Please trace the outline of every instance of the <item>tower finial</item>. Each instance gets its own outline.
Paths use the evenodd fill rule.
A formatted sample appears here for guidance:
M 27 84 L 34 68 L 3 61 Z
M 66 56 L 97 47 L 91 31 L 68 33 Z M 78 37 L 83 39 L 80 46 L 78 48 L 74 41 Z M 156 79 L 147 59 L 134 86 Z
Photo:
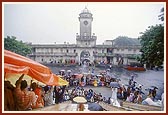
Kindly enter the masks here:
M 88 6 L 88 2 L 85 6 L 85 8 L 86 10 Z
M 86 4 L 84 10 L 83 8 L 82 13 L 90 13 L 90 12 L 87 7 L 88 7 L 88 4 Z

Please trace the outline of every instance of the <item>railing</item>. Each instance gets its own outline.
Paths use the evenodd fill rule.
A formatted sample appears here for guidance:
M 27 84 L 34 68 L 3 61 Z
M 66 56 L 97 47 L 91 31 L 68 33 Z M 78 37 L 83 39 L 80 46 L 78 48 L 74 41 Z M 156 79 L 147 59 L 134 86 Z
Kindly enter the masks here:
M 34 53 L 28 55 L 30 56 L 34 55 L 39 56 L 47 56 L 45 55 L 50 56 L 77 56 L 77 53 L 53 53 L 47 52 L 45 53 L 41 52 L 38 52 Z

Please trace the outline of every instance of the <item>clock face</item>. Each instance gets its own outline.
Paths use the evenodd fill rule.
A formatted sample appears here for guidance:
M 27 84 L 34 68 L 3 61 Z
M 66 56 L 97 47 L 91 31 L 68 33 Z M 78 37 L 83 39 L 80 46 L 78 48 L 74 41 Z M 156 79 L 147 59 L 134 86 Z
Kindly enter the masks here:
M 84 21 L 84 24 L 87 25 L 88 23 L 88 21 Z

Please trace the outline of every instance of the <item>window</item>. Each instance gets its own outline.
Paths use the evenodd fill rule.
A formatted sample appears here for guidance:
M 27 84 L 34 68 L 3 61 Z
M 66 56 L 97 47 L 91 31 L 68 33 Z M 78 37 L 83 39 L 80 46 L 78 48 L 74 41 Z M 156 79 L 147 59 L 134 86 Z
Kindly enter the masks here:
M 129 48 L 128 47 L 128 51 L 131 51 L 133 49 Z
M 74 48 L 74 53 L 76 53 L 76 50 Z
M 102 53 L 104 53 L 104 49 L 103 48 Z
M 68 48 L 67 50 L 67 54 L 69 52 Z
M 61 52 L 63 52 L 63 49 L 61 49 Z

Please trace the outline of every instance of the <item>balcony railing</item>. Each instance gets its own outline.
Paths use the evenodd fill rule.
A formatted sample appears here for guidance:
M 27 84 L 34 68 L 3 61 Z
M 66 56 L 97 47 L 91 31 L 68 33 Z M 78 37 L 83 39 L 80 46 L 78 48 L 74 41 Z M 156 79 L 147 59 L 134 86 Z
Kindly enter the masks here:
M 77 56 L 77 53 L 56 53 L 44 52 L 46 53 L 42 52 L 35 52 L 37 53 L 28 54 L 30 55 L 43 56 Z

